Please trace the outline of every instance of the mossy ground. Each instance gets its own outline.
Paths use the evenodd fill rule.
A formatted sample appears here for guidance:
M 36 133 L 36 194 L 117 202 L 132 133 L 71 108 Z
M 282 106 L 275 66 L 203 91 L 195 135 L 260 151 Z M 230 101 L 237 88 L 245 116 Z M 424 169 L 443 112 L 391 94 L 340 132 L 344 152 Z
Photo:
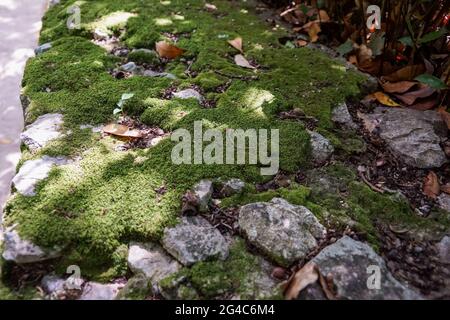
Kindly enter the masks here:
M 114 120 L 113 111 L 123 93 L 134 93 L 134 97 L 125 104 L 124 112 L 150 125 L 155 125 L 167 130 L 182 128 L 192 129 L 194 121 L 203 120 L 204 126 L 219 128 L 263 128 L 280 130 L 281 169 L 290 172 L 310 167 L 309 137 L 302 123 L 279 120 L 276 115 L 282 111 L 298 108 L 317 118 L 320 131 L 336 139 L 336 145 L 342 140 L 332 133 L 331 111 L 334 106 L 359 92 L 360 76 L 322 54 L 305 48 L 286 48 L 277 40 L 287 32 L 281 28 L 272 29 L 252 12 L 251 6 L 241 1 L 212 1 L 218 8 L 217 12 L 205 12 L 203 1 L 183 0 L 159 1 L 121 0 L 87 1 L 62 0 L 60 4 L 50 8 L 45 17 L 40 43 L 52 41 L 52 49 L 28 62 L 24 78 L 25 93 L 32 101 L 27 113 L 29 123 L 44 113 L 59 112 L 63 114 L 65 136 L 34 154 L 25 150 L 23 161 L 44 155 L 78 157 L 82 158 L 73 164 L 53 169 L 49 178 L 38 185 L 36 197 L 15 196 L 7 205 L 5 224 L 19 223 L 21 234 L 43 246 L 64 245 L 67 253 L 60 265 L 78 264 L 89 277 L 105 280 L 125 273 L 120 248 L 131 240 L 159 240 L 164 227 L 177 223 L 182 194 L 203 178 L 239 178 L 251 184 L 269 179 L 260 175 L 258 165 L 173 165 L 170 156 L 174 143 L 167 139 L 149 150 L 113 151 L 117 141 L 79 128 L 83 124 L 103 124 Z M 176 45 L 187 50 L 185 55 L 166 64 L 165 71 L 177 75 L 177 80 L 137 76 L 118 80 L 108 72 L 126 61 L 110 54 L 91 42 L 93 28 L 103 28 L 107 31 L 121 36 L 122 43 L 129 47 L 154 49 L 155 42 L 166 39 L 167 34 L 176 35 L 179 39 Z M 294 203 L 307 205 L 318 215 L 327 204 L 312 195 L 305 186 L 294 186 L 264 194 L 249 194 L 229 201 L 238 203 L 280 196 Z M 358 184 L 350 200 L 361 208 L 353 213 L 362 221 L 370 220 L 372 212 L 391 209 L 363 187 Z M 207 98 L 217 101 L 214 109 L 205 109 L 192 100 L 163 100 L 164 90 L 171 86 L 185 88 L 193 85 L 200 86 Z M 238 36 L 243 38 L 246 57 L 260 66 L 256 72 L 236 66 L 232 58 L 237 52 L 226 42 Z M 81 7 L 82 28 L 77 30 L 66 29 L 67 8 L 76 3 Z M 185 73 L 187 60 L 193 61 L 189 71 L 197 73 L 194 78 Z M 162 196 L 155 191 L 164 185 L 168 191 Z M 116 17 L 119 25 L 110 25 L 111 17 Z M 223 92 L 216 89 L 226 84 L 228 88 Z M 361 189 L 366 195 L 359 196 Z

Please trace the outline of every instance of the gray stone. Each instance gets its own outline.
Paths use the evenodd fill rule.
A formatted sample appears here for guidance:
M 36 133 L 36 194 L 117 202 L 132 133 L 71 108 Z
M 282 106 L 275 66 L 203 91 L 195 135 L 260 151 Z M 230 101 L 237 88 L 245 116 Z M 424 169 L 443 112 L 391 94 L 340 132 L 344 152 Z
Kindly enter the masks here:
M 114 300 L 117 296 L 120 289 L 125 285 L 119 284 L 104 284 L 92 282 L 88 282 L 85 286 L 81 295 L 80 300 Z
M 63 123 L 63 115 L 59 114 L 47 114 L 39 117 L 35 122 L 26 127 L 24 132 L 19 136 L 24 144 L 27 145 L 30 150 L 36 150 L 45 146 L 49 142 L 62 136 L 60 130 Z
M 31 241 L 27 240 L 21 238 L 18 233 L 14 230 L 4 232 L 4 245 L 3 258 L 7 261 L 12 261 L 18 264 L 22 264 L 39 262 L 55 258 L 61 256 L 61 248 L 45 248 L 35 245 Z
M 120 67 L 123 71 L 130 72 L 134 72 L 132 71 L 136 70 L 137 66 L 134 62 L 129 62 L 125 64 Z
M 358 127 L 354 121 L 353 120 L 348 110 L 348 108 L 345 102 L 344 102 L 335 107 L 332 112 L 332 121 L 333 121 L 338 124 L 349 129 L 355 129 Z
M 37 56 L 51 49 L 52 48 L 52 44 L 50 43 L 46 43 L 44 44 L 43 44 L 36 48 L 35 49 L 34 51 L 36 56 Z
M 149 279 L 150 279 L 152 284 L 155 285 L 164 278 L 178 271 L 182 267 L 179 263 L 166 253 L 160 245 L 153 243 L 132 243 L 129 248 L 128 255 L 128 265 L 132 272 L 136 274 L 142 274 Z
M 199 207 L 200 212 L 207 212 L 209 209 L 208 205 L 212 195 L 213 191 L 213 185 L 211 181 L 209 180 L 201 180 L 200 182 L 193 187 L 193 191 L 198 201 Z
M 109 36 L 109 35 L 105 30 L 98 28 L 96 28 L 93 33 L 94 37 L 94 39 L 99 40 L 103 40 L 108 38 Z
M 395 279 L 389 272 L 383 259 L 375 253 L 373 249 L 368 245 L 364 243 L 356 241 L 347 236 L 345 236 L 333 244 L 325 248 L 315 257 L 312 260 L 318 267 L 322 275 L 332 277 L 336 290 L 337 299 L 363 300 L 396 299 L 421 299 L 421 296 Z M 369 289 L 368 284 L 370 280 L 369 277 L 375 274 L 369 267 L 374 268 L 379 268 L 381 278 L 380 289 L 374 288 Z
M 64 289 L 65 280 L 55 275 L 47 275 L 42 278 L 41 282 L 41 286 L 44 291 L 48 294 L 54 294 L 59 292 L 63 292 L 65 288 Z
M 184 99 L 192 99 L 192 98 L 197 100 L 200 102 L 204 101 L 203 100 L 203 96 L 197 91 L 193 89 L 186 89 L 181 91 L 180 91 L 173 94 L 173 95 L 175 98 Z
M 152 70 L 145 70 L 142 75 L 144 76 L 151 77 L 164 77 L 170 79 L 175 79 L 178 78 L 174 75 L 170 73 L 161 72 L 157 72 Z
M 441 141 L 440 136 L 445 137 L 447 133 L 447 127 L 438 112 L 432 111 L 421 111 L 409 109 L 392 108 L 378 107 L 373 114 L 366 116 L 370 121 L 378 126 L 380 137 L 384 139 L 391 151 L 408 165 L 420 168 L 428 168 L 439 167 L 447 162 L 445 154 L 439 144 Z
M 35 187 L 38 182 L 47 178 L 53 166 L 57 166 L 67 164 L 68 160 L 65 157 L 55 158 L 47 156 L 43 156 L 42 158 L 34 160 L 28 160 L 21 166 L 19 171 L 13 179 L 12 183 L 19 193 L 25 196 L 36 196 Z
M 334 148 L 330 141 L 317 132 L 307 130 L 309 131 L 312 151 L 312 157 L 315 163 L 322 164 L 329 159 L 333 152 L 334 152 Z
M 445 193 L 441 193 L 437 198 L 437 203 L 440 208 L 446 211 L 450 212 L 450 195 L 449 195 Z
M 192 265 L 197 262 L 208 260 L 212 258 L 217 258 L 223 260 L 227 258 L 229 251 L 229 247 L 225 239 L 218 230 L 213 227 L 207 220 L 199 216 L 192 217 L 183 217 L 181 223 L 174 227 L 165 229 L 162 241 L 163 247 L 182 264 L 188 266 Z
M 317 239 L 323 238 L 326 233 L 326 229 L 320 223 L 314 215 L 306 207 L 293 205 L 281 198 L 275 198 L 268 202 L 262 202 L 249 204 L 241 207 L 239 215 L 239 225 L 242 231 L 250 243 L 258 248 L 268 256 L 281 265 L 288 266 L 296 261 L 305 257 L 307 253 L 317 246 Z
M 221 192 L 223 195 L 227 196 L 227 197 L 232 195 L 241 193 L 243 190 L 245 186 L 245 182 L 239 179 L 234 178 L 225 182 L 222 187 Z
M 437 245 L 439 252 L 439 253 L 441 260 L 442 263 L 450 265 L 450 236 L 446 236 L 442 238 L 442 239 Z

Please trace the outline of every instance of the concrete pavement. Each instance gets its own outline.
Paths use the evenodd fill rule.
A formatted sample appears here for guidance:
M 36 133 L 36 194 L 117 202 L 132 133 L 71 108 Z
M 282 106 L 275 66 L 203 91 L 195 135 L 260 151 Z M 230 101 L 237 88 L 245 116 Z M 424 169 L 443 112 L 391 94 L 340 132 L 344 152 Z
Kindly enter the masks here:
M 11 181 L 15 173 L 16 166 L 20 156 L 20 143 L 19 136 L 23 128 L 23 114 L 20 98 L 21 83 L 25 64 L 28 58 L 34 55 L 33 49 L 37 46 L 39 32 L 41 28 L 41 19 L 47 5 L 47 0 L 0 0 L 0 116 L 0 222 L 4 204 L 10 193 Z

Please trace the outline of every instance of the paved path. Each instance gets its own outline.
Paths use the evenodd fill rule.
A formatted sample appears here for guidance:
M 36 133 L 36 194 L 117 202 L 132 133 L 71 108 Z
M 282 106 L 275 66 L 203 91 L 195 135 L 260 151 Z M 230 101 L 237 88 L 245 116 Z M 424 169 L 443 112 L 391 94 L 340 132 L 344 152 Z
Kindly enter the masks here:
M 10 192 L 10 183 L 15 172 L 15 168 L 20 157 L 20 146 L 19 135 L 23 128 L 23 114 L 19 97 L 24 66 L 28 58 L 34 55 L 33 50 L 37 44 L 39 31 L 41 27 L 41 18 L 46 8 L 47 0 L 0 0 L 0 123 L 0 221 L 3 206 Z

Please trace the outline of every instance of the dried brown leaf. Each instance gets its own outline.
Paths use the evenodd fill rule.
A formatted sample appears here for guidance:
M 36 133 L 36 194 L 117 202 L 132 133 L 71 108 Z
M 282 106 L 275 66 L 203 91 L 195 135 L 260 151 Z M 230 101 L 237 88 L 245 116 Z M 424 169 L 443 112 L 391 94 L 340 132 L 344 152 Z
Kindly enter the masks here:
M 404 103 L 410 106 L 414 104 L 418 98 L 426 98 L 432 95 L 436 92 L 436 90 L 426 85 L 422 84 L 418 85 L 420 86 L 418 90 L 404 93 L 405 94 L 395 94 L 395 97 L 402 101 Z
M 448 129 L 450 129 L 450 113 L 449 113 L 442 107 L 441 106 L 438 110 L 438 111 L 440 114 L 442 118 L 447 125 Z
M 425 177 L 423 187 L 423 194 L 433 199 L 434 199 L 439 195 L 440 191 L 440 186 L 438 178 L 436 174 L 432 171 L 430 171 L 428 175 Z
M 246 58 L 243 55 L 239 54 L 234 57 L 234 58 L 236 65 L 246 68 L 253 69 L 255 69 L 255 67 L 251 65 L 250 64 Z
M 243 41 L 241 37 L 238 37 L 232 40 L 229 40 L 228 43 L 233 47 L 242 53 L 243 53 Z
M 296 272 L 294 276 L 291 280 L 285 292 L 285 299 L 290 300 L 297 298 L 300 292 L 304 289 L 309 285 L 317 281 L 319 277 L 316 266 L 313 262 L 308 262 L 303 268 Z
M 141 138 L 142 136 L 141 132 L 139 130 L 131 129 L 128 127 L 124 125 L 116 124 L 109 124 L 103 127 L 103 132 L 109 134 L 122 137 L 131 138 Z
M 407 66 L 396 71 L 386 76 L 383 76 L 382 79 L 384 81 L 396 82 L 403 81 L 410 81 L 412 80 L 419 75 L 423 74 L 425 71 L 425 66 L 421 64 L 419 65 L 413 65 Z
M 440 191 L 445 193 L 450 194 L 450 184 L 445 184 L 447 185 L 444 185 L 440 187 Z
M 391 99 L 389 96 L 382 92 L 376 92 L 372 95 L 382 104 L 388 106 L 395 107 L 399 107 L 400 105 Z
M 160 41 L 155 44 L 155 46 L 156 50 L 161 58 L 174 59 L 184 54 L 185 50 L 177 47 L 168 43 L 164 41 Z
M 389 82 L 382 82 L 381 85 L 382 86 L 384 91 L 388 93 L 404 93 L 410 90 L 410 89 L 418 84 L 418 82 L 406 81 L 401 81 L 399 82 L 393 82 L 395 83 Z

